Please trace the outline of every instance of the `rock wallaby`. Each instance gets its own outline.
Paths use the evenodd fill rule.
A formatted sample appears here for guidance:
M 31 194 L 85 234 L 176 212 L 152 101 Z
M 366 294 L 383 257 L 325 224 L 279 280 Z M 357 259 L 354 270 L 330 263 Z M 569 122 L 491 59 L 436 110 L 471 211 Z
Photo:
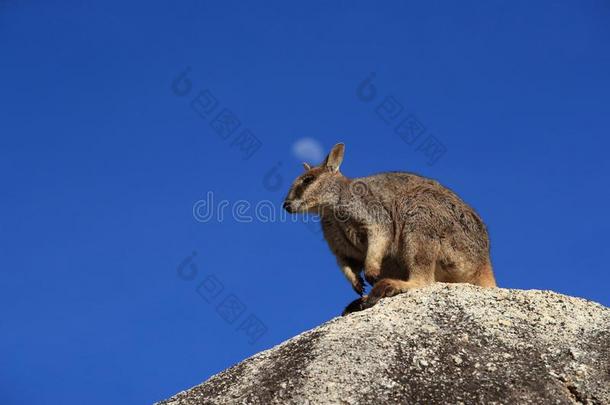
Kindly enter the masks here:
M 304 162 L 305 172 L 295 179 L 282 206 L 290 213 L 312 213 L 320 216 L 323 232 L 341 270 L 360 297 L 346 307 L 344 314 L 371 307 L 381 299 L 436 282 L 469 283 L 484 287 L 496 287 L 489 255 L 490 245 L 486 227 L 476 212 L 453 192 L 432 179 L 405 172 L 388 172 L 361 178 L 349 179 L 339 171 L 344 155 L 344 144 L 338 143 L 333 148 L 322 164 L 313 167 Z M 368 296 L 364 295 L 364 283 L 361 273 L 372 288 Z

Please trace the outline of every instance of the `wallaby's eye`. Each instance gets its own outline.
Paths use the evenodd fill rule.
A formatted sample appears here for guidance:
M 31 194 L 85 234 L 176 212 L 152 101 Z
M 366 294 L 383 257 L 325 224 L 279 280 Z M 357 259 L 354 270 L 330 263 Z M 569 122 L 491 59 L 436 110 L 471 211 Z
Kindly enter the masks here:
M 314 177 L 312 176 L 307 176 L 302 179 L 302 183 L 303 185 L 307 185 L 311 183 L 314 179 Z

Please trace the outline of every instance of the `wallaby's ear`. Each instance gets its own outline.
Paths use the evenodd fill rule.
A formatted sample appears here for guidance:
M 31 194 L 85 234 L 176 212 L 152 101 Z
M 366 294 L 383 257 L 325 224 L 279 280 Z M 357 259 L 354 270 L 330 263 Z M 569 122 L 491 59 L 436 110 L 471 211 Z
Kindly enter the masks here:
M 323 164 L 325 166 L 329 169 L 335 172 L 338 171 L 341 164 L 343 160 L 345 147 L 344 143 L 337 143 L 332 149 L 326 158 Z
M 311 169 L 311 167 L 308 163 L 304 162 L 303 161 L 303 166 L 306 171 L 312 170 Z

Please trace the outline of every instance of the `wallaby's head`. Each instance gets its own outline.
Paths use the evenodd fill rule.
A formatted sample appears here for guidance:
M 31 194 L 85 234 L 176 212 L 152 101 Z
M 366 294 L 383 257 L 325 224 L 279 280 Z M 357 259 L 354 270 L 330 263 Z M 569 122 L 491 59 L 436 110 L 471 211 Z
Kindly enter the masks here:
M 308 163 L 304 163 L 305 172 L 297 177 L 293 183 L 282 206 L 290 213 L 307 213 L 305 212 L 317 213 L 320 209 L 337 203 L 339 198 L 339 187 L 342 177 L 339 168 L 343 160 L 344 152 L 344 144 L 340 143 L 334 146 L 324 161 L 318 166 L 312 167 Z

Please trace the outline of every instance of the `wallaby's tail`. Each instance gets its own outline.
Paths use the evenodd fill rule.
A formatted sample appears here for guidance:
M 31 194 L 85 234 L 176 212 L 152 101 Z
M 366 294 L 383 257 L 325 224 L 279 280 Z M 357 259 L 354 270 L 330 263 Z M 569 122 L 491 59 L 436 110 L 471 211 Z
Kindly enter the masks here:
M 495 278 L 493 272 L 492 267 L 490 263 L 485 263 L 487 264 L 483 265 L 478 274 L 477 278 L 473 284 L 484 287 L 492 288 L 497 286 Z

